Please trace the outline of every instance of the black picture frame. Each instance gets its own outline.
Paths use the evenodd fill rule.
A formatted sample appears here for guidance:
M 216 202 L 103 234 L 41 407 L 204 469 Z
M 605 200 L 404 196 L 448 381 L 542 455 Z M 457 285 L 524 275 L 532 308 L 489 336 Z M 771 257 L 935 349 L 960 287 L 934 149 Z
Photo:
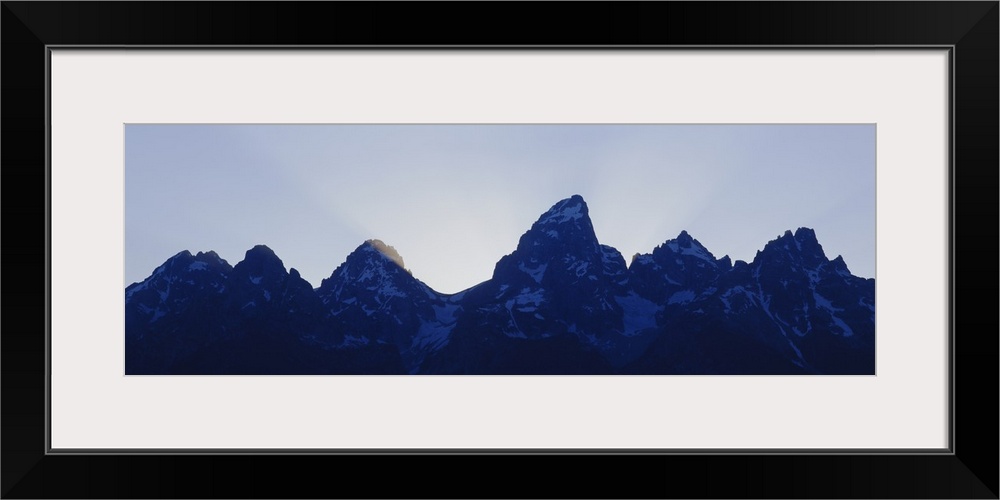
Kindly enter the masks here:
M 543 10 L 538 4 L 453 3 L 192 2 L 3 2 L 0 11 L 2 86 L 3 245 L 2 258 L 7 263 L 0 351 L 2 366 L 2 496 L 6 498 L 170 497 L 485 497 L 890 498 L 998 498 L 998 335 L 997 304 L 998 152 L 998 46 L 999 2 L 703 2 L 554 4 Z M 53 455 L 47 453 L 46 418 L 48 237 L 47 230 L 47 46 L 88 46 L 454 46 L 472 49 L 501 46 L 651 47 L 778 46 L 807 49 L 822 46 L 869 47 L 950 47 L 952 66 L 952 291 L 952 453 L 939 454 L 575 455 L 508 454 L 485 457 L 458 455 L 305 455 L 177 454 Z M 481 490 L 470 491 L 466 484 L 481 484 Z

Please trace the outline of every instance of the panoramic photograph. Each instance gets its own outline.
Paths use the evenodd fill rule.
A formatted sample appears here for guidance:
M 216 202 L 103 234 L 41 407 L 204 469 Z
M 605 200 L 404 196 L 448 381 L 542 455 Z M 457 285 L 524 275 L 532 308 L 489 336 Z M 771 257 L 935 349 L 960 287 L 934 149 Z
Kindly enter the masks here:
M 870 375 L 876 372 L 875 270 L 876 256 L 876 128 L 874 124 L 700 125 L 640 124 L 381 125 L 377 124 L 126 124 L 125 137 L 124 367 L 126 375 Z

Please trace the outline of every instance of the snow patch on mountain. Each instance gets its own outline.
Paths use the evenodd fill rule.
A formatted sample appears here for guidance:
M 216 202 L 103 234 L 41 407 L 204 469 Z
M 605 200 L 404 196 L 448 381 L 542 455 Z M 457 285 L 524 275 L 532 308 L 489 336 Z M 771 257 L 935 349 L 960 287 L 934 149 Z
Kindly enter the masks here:
M 521 293 L 513 299 L 513 303 L 517 304 L 519 307 L 532 306 L 536 307 L 542 304 L 545 300 L 545 291 L 542 289 L 530 290 L 527 288 L 522 289 Z
M 446 346 L 450 339 L 450 334 L 456 325 L 457 317 L 457 313 L 461 310 L 461 306 L 454 304 L 433 305 L 435 317 L 435 321 L 426 321 L 422 322 L 411 343 L 411 347 L 418 350 L 436 350 Z
M 151 318 L 149 322 L 151 323 L 155 322 L 166 315 L 166 312 L 159 308 L 155 309 L 153 317 Z
M 583 205 L 579 203 L 573 204 L 568 201 L 561 206 L 556 207 L 539 220 L 539 224 L 559 224 L 567 222 L 571 220 L 578 220 L 584 217 L 582 211 Z
M 547 263 L 538 264 L 536 267 L 527 267 L 522 263 L 518 263 L 518 269 L 532 277 L 532 278 L 536 283 L 540 283 L 544 275 L 548 265 Z
M 789 337 L 788 339 L 786 334 L 786 339 L 788 343 L 791 348 L 795 353 L 798 359 L 798 362 L 793 361 L 797 366 L 804 367 L 806 362 L 804 357 L 802 353 L 799 349 Z M 784 333 L 783 329 L 782 331 L 783 335 Z
M 694 300 L 695 296 L 694 291 L 690 290 L 684 290 L 673 293 L 667 302 L 669 305 L 678 304 L 685 304 L 689 303 Z
M 830 300 L 829 300 L 814 290 L 813 295 L 818 307 L 825 309 L 829 312 L 834 324 L 841 329 L 842 333 L 845 337 L 850 337 L 854 335 L 853 329 L 836 314 L 839 312 L 843 312 L 844 309 L 840 308 L 835 308 Z
M 171 289 L 171 285 L 174 280 L 172 276 L 166 280 L 166 290 L 161 290 L 157 289 L 158 294 L 160 298 L 161 302 L 165 302 L 169 294 Z
M 812 325 L 809 314 L 809 304 L 805 303 L 803 306 L 803 316 L 806 321 L 806 327 L 805 331 L 799 330 L 796 326 L 792 326 L 792 329 L 795 334 L 801 337 L 804 336 L 812 330 Z M 796 317 L 796 321 L 800 318 Z
M 364 346 L 369 345 L 370 341 L 366 336 L 361 336 L 345 335 L 343 340 L 339 347 L 343 348 L 346 347 L 353 347 Z
M 736 296 L 741 296 L 745 301 L 752 302 L 754 299 L 754 295 L 742 286 L 734 286 L 718 297 L 723 304 L 725 313 L 733 313 L 733 302 Z M 738 312 L 742 312 L 746 308 L 747 304 L 745 302 Z
M 830 314 L 836 326 L 840 328 L 844 337 L 850 337 L 854 335 L 853 331 L 841 318 L 834 314 Z
M 681 247 L 675 240 L 666 244 L 673 252 L 683 255 L 691 256 L 714 264 L 714 260 L 708 252 L 708 251 L 699 245 L 694 245 L 687 247 Z M 683 262 L 678 260 L 678 264 L 683 264 Z
M 628 295 L 622 296 L 615 296 L 614 299 L 621 307 L 623 311 L 623 323 L 624 329 L 622 333 L 628 337 L 634 336 L 644 330 L 656 327 L 656 314 L 664 309 L 661 306 L 630 291 Z
M 574 273 L 577 277 L 581 277 L 587 274 L 589 267 L 589 262 L 580 260 L 573 263 L 567 270 L 570 272 Z
M 867 303 L 864 298 L 865 297 L 861 297 L 858 301 L 858 304 L 864 307 L 865 307 L 872 312 L 875 312 L 875 306 L 872 304 Z

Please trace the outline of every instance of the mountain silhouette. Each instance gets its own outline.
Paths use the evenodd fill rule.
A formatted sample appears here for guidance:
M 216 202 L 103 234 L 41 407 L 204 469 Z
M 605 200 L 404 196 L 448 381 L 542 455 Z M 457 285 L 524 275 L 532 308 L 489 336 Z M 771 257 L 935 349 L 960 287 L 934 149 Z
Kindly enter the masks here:
M 875 280 L 852 276 L 841 256 L 829 261 L 811 228 L 788 231 L 766 244 L 750 263 L 717 257 L 685 231 L 644 254 L 633 255 L 629 266 L 618 250 L 598 242 L 585 200 L 576 194 L 551 206 L 520 238 L 515 249 L 498 261 L 490 279 L 458 294 L 440 294 L 412 275 L 396 249 L 375 238 L 363 243 L 315 289 L 264 245 L 255 246 L 233 267 L 213 252 L 180 252 L 155 269 L 148 278 L 125 289 L 125 374 L 482 374 L 505 375 L 579 374 L 875 374 Z

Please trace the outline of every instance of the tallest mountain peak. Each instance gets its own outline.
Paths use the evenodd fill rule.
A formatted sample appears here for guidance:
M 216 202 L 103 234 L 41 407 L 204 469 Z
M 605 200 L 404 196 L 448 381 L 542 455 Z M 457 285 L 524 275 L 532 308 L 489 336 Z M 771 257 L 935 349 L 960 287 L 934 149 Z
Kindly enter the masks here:
M 580 195 L 574 195 L 556 203 L 538 218 L 528 231 L 521 236 L 516 251 L 498 262 L 493 278 L 511 273 L 516 274 L 529 270 L 538 270 L 532 276 L 536 282 L 541 282 L 542 270 L 551 263 L 558 262 L 558 267 L 573 262 L 594 262 L 595 268 L 603 265 L 604 254 L 595 234 L 586 203 Z
M 598 245 L 592 222 L 589 216 L 589 209 L 582 196 L 576 194 L 554 204 L 551 208 L 540 216 L 525 236 L 531 241 L 527 243 L 533 246 L 544 242 L 548 243 L 568 244 L 596 249 Z M 518 248 L 523 249 L 526 242 L 523 236 Z
M 801 244 L 817 245 L 818 241 L 814 230 L 810 228 L 806 227 L 800 227 L 795 231 L 794 236 L 795 240 Z
M 582 196 L 576 194 L 568 198 L 564 199 L 558 202 L 539 218 L 537 224 L 557 224 L 584 219 L 589 219 L 589 211 L 587 205 Z

